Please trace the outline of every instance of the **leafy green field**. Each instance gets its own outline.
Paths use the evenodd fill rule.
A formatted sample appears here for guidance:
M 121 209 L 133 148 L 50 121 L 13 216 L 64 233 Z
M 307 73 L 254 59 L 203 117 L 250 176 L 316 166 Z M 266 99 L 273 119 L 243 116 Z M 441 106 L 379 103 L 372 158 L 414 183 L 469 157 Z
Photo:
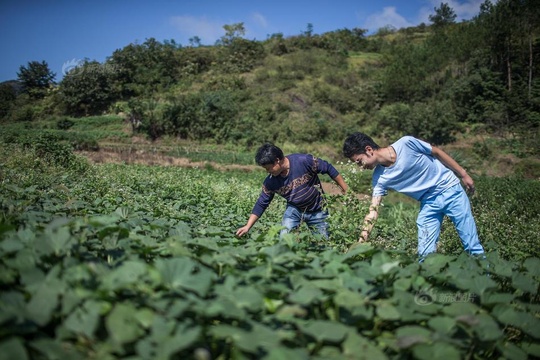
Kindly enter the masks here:
M 236 238 L 233 231 L 244 224 L 257 197 L 264 174 L 203 169 L 129 165 L 91 165 L 61 146 L 33 146 L 22 148 L 0 144 L 0 359 L 338 359 L 476 359 L 499 358 L 524 359 L 540 356 L 539 247 L 540 183 L 512 178 L 479 178 L 472 203 L 482 241 L 487 251 L 486 261 L 465 255 L 453 227 L 444 225 L 439 252 L 420 265 L 415 258 L 417 205 L 392 195 L 384 205 L 372 243 L 356 245 L 359 224 L 368 205 L 353 195 L 328 197 L 332 237 L 325 243 L 303 230 L 279 239 L 279 225 L 285 202 L 277 198 L 246 238 Z M 356 189 L 366 189 L 369 173 L 356 173 L 345 165 L 339 165 L 348 182 Z

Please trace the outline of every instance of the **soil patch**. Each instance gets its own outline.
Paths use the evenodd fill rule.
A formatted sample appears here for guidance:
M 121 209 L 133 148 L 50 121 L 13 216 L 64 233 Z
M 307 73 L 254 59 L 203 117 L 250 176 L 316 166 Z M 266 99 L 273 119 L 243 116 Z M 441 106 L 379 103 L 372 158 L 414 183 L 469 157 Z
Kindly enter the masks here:
M 120 151 L 122 152 L 112 151 L 100 150 L 95 152 L 85 151 L 81 151 L 77 152 L 88 159 L 93 163 L 135 164 L 161 166 L 175 166 L 195 168 L 203 168 L 210 167 L 219 171 L 233 170 L 252 171 L 258 168 L 253 165 L 225 164 L 227 165 L 206 161 L 194 162 L 187 158 L 169 156 L 157 153 L 154 154 L 138 150 L 136 151 Z

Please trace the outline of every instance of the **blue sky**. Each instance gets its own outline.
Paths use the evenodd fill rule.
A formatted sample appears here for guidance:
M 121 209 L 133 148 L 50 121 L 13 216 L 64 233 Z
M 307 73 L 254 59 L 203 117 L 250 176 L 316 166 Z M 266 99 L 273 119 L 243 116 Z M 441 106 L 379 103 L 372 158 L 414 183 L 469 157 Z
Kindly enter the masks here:
M 428 16 L 443 2 L 448 3 L 456 13 L 459 21 L 470 19 L 478 13 L 482 0 L 226 0 L 156 0 L 152 1 L 132 0 L 1 0 L 0 5 L 0 43 L 3 50 L 0 59 L 0 82 L 17 78 L 19 67 L 31 61 L 46 61 L 59 82 L 62 77 L 62 68 L 66 63 L 87 59 L 102 62 L 116 50 L 124 47 L 131 43 L 141 43 L 152 37 L 161 42 L 172 39 L 183 45 L 189 45 L 189 39 L 198 36 L 204 45 L 212 45 L 224 34 L 223 25 L 243 22 L 247 39 L 265 40 L 270 34 L 281 33 L 285 36 L 296 35 L 306 31 L 308 23 L 313 25 L 313 32 L 317 34 L 345 28 L 363 28 L 372 33 L 385 26 L 399 28 L 417 25 L 423 22 L 429 24 Z

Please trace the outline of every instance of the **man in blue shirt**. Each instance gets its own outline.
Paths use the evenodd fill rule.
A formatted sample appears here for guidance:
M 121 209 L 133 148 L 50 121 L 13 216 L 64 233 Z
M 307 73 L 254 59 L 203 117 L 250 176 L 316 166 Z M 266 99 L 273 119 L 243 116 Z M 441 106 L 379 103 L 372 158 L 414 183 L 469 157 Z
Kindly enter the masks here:
M 283 230 L 281 234 L 287 233 L 296 228 L 304 221 L 310 229 L 314 230 L 325 238 L 328 238 L 327 211 L 323 209 L 324 202 L 323 191 L 318 174 L 327 174 L 334 180 L 344 193 L 348 190 L 343 178 L 335 168 L 330 163 L 309 154 L 293 154 L 285 156 L 280 148 L 268 143 L 261 146 L 258 150 L 255 157 L 256 163 L 264 168 L 269 174 L 264 180 L 261 193 L 246 224 L 237 230 L 236 235 L 241 236 L 248 232 L 264 212 L 277 193 L 287 201 L 287 206 L 282 221 Z
M 484 250 L 479 241 L 476 227 L 468 197 L 460 183 L 459 176 L 467 190 L 472 194 L 475 190 L 473 180 L 455 160 L 442 150 L 423 141 L 410 136 L 403 137 L 389 147 L 381 148 L 367 135 L 357 132 L 347 137 L 343 147 L 343 155 L 363 168 L 374 170 L 372 181 L 373 189 L 371 206 L 365 219 L 359 242 L 366 241 L 378 216 L 378 210 L 382 197 L 391 189 L 407 195 L 421 202 L 421 208 L 417 219 L 418 233 L 418 253 L 421 258 L 435 251 L 444 215 L 448 216 L 454 224 L 462 242 L 465 251 L 471 254 L 483 254 Z

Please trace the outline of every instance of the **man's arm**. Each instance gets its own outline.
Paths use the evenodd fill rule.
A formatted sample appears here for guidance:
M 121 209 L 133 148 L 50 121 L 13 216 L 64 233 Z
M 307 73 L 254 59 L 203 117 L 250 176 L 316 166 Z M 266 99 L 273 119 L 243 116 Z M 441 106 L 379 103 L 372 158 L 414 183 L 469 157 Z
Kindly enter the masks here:
M 373 196 L 372 199 L 371 204 L 369 208 L 369 213 L 365 216 L 362 230 L 359 242 L 367 241 L 368 238 L 378 217 L 378 209 L 382 200 L 382 196 Z
M 240 237 L 248 232 L 251 228 L 257 221 L 259 218 L 260 217 L 254 214 L 251 214 L 247 222 L 247 224 L 240 228 L 236 231 L 236 236 L 238 236 Z
M 343 195 L 344 194 L 347 192 L 348 188 L 348 187 L 343 178 L 341 174 L 339 174 L 333 179 L 336 183 L 342 190 Z
M 457 176 L 461 178 L 464 184 L 467 191 L 471 193 L 475 192 L 474 181 L 461 166 L 449 155 L 441 149 L 434 146 L 432 146 L 432 155 L 444 164 L 448 168 L 454 172 Z

